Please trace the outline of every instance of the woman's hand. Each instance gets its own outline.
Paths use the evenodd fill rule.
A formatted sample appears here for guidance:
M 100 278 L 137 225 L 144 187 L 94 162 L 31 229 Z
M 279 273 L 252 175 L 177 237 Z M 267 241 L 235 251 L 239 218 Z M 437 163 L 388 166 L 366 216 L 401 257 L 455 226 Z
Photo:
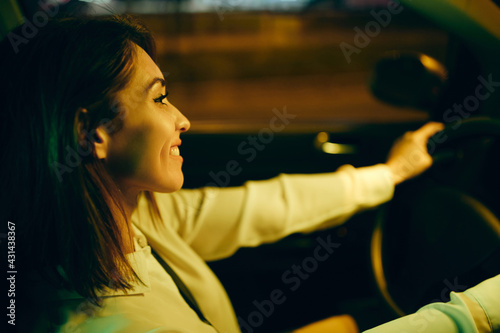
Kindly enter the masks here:
M 430 167 L 433 161 L 427 150 L 427 143 L 430 137 L 436 133 L 444 129 L 444 124 L 435 122 L 430 122 L 413 132 L 408 132 L 396 141 L 390 151 L 386 164 L 391 170 L 396 185 L 404 181 L 414 177 L 422 173 Z

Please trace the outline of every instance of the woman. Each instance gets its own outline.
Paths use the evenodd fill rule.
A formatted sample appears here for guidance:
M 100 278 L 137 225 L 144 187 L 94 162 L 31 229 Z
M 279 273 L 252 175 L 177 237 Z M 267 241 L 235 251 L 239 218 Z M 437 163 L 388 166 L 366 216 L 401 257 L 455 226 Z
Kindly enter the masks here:
M 237 320 L 225 291 L 204 261 L 228 257 L 239 248 L 277 240 L 295 232 L 307 232 L 340 224 L 358 210 L 375 206 L 391 198 L 395 184 L 423 172 L 432 162 L 425 148 L 428 138 L 443 128 L 441 124 L 431 123 L 406 136 L 393 147 L 387 163 L 365 168 L 342 167 L 337 173 L 314 175 L 283 175 L 267 181 L 249 182 L 242 187 L 221 189 L 179 190 L 183 182 L 180 134 L 188 130 L 191 124 L 167 99 L 164 77 L 155 63 L 154 41 L 145 27 L 127 16 L 103 19 L 63 19 L 52 21 L 14 49 L 8 38 L 2 42 L 0 71 L 5 87 L 1 90 L 3 150 L 2 220 L 15 222 L 19 294 L 17 304 L 20 331 L 103 332 L 239 332 Z M 12 33 L 21 36 L 20 28 Z

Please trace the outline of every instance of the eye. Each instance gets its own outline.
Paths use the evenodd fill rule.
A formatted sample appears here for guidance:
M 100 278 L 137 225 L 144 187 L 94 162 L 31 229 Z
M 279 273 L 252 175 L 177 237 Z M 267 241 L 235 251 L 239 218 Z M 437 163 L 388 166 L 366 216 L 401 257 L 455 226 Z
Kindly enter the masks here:
M 164 93 L 166 94 L 163 94 L 157 98 L 154 99 L 154 102 L 159 103 L 166 105 L 168 104 L 164 102 L 164 101 L 168 95 L 169 93 L 168 92 L 168 91 Z

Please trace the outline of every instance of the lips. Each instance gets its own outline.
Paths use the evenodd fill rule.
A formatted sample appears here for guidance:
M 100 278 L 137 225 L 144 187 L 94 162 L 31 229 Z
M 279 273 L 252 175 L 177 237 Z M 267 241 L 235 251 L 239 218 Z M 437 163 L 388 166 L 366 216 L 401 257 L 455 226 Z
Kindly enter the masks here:
M 180 140 L 176 142 L 170 148 L 170 155 L 175 156 L 180 156 L 179 146 L 181 145 L 181 141 Z
M 176 156 L 180 156 L 179 146 L 178 148 L 178 146 L 174 146 L 170 148 L 170 155 Z

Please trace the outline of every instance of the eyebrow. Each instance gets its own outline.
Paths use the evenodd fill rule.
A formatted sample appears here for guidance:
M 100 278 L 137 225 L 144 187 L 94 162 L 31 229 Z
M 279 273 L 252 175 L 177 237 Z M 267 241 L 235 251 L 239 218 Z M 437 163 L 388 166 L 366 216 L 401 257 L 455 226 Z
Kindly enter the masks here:
M 152 88 L 155 84 L 159 82 L 164 87 L 166 86 L 166 82 L 163 78 L 157 77 L 155 78 L 154 78 L 150 84 L 146 87 L 145 92 L 145 93 Z

